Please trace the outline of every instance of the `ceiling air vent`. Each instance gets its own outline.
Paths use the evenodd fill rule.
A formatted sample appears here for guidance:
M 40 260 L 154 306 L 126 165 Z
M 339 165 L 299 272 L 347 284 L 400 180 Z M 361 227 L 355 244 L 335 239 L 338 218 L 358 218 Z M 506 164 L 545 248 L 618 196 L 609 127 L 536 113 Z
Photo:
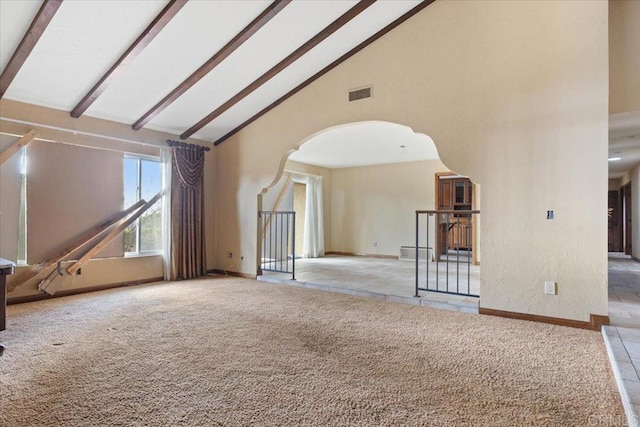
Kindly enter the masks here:
M 371 86 L 363 88 L 357 89 L 356 89 L 349 91 L 349 102 L 372 97 L 372 86 Z

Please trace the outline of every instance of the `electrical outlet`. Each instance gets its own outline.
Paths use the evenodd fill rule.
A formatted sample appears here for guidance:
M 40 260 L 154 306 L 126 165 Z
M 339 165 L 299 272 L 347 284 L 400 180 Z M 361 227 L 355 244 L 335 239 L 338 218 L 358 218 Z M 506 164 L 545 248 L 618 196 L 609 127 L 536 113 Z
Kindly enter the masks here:
M 232 252 L 228 252 L 228 258 L 232 259 L 233 257 L 233 256 Z
M 557 295 L 557 284 L 554 282 L 549 281 L 545 281 L 544 286 L 544 293 L 547 295 Z

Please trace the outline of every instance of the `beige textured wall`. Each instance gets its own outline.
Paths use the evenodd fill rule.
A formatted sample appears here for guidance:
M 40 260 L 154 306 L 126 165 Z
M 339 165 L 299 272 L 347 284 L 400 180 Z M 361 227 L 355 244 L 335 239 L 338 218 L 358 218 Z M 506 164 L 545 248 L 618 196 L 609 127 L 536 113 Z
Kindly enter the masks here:
M 36 264 L 45 260 L 68 246 L 82 233 L 102 223 L 108 218 L 124 209 L 123 178 L 123 154 L 119 153 L 52 143 L 34 141 L 28 145 L 27 198 L 27 260 L 29 264 Z M 96 257 L 111 257 L 123 255 L 122 237 L 120 236 L 99 253 Z
M 123 258 L 104 258 L 92 260 L 82 267 L 82 274 L 78 276 L 68 276 L 60 282 L 56 290 L 61 292 L 66 291 L 75 291 L 100 286 L 125 284 L 162 279 L 163 275 L 163 264 L 161 255 L 147 256 Z M 7 294 L 9 299 L 37 295 L 41 293 L 38 289 L 38 282 L 30 281 Z M 31 267 L 18 267 L 14 275 L 8 276 L 8 285 L 10 289 L 13 284 L 22 284 L 22 275 Z M 69 267 L 73 262 L 63 262 L 63 268 Z
M 18 229 L 19 219 L 21 175 L 20 151 L 6 161 L 0 167 L 0 257 L 15 262 L 17 261 L 18 243 Z M 5 135 L 0 135 L 0 152 L 5 150 L 19 139 L 17 137 Z
M 640 52 L 640 1 L 634 0 L 609 0 L 609 24 L 610 86 L 610 114 L 634 111 L 640 111 Z
M 415 210 L 435 209 L 435 173 L 449 171 L 440 160 L 422 161 L 361 167 L 342 168 L 332 170 L 332 227 L 331 231 L 332 251 L 366 254 L 400 256 L 400 246 L 413 246 L 415 242 Z M 433 243 L 434 230 L 432 217 L 431 222 L 431 243 Z
M 620 179 L 609 179 L 608 182 L 608 190 L 611 191 L 615 191 L 619 190 L 620 186 Z
M 166 146 L 166 139 L 178 139 L 175 135 L 148 129 L 133 131 L 129 125 L 83 116 L 77 119 L 71 118 L 67 112 L 5 99 L 1 99 L 0 133 L 20 136 L 32 129 L 39 133 L 38 140 L 32 144 L 39 146 L 35 164 L 29 166 L 27 181 L 33 184 L 28 195 L 29 218 L 36 223 L 29 223 L 27 233 L 30 240 L 30 262 L 50 248 L 63 246 L 62 240 L 73 238 L 72 234 L 84 224 L 95 225 L 98 216 L 113 209 L 121 212 L 123 197 L 121 160 L 114 168 L 115 159 L 121 159 L 123 153 L 159 156 L 159 147 Z M 70 278 L 61 286 L 62 291 L 113 284 L 130 283 L 163 277 L 161 256 L 125 257 L 95 259 L 83 266 L 82 275 Z M 207 255 L 207 267 L 212 270 L 216 264 L 216 150 L 210 150 L 206 155 L 204 176 L 205 182 L 205 204 Z M 9 294 L 9 298 L 38 294 L 37 283 L 31 281 L 21 285 Z M 107 248 L 99 255 L 108 256 L 111 249 L 117 255 L 122 254 L 122 245 L 118 240 L 111 248 Z M 0 236 L 8 235 L 16 230 L 14 226 L 7 227 L 3 220 L 0 230 Z M 21 274 L 29 267 L 24 267 L 10 278 L 10 283 L 22 283 Z M 191 137 L 187 142 L 203 145 L 212 145 Z M 0 185 L 0 191 L 4 192 L 4 180 Z
M 364 120 L 383 120 L 403 124 L 433 137 L 444 164 L 482 185 L 482 244 L 481 307 L 587 321 L 590 314 L 607 315 L 607 257 L 606 214 L 608 101 L 608 7 L 606 2 L 460 1 L 437 2 L 306 88 L 218 147 L 218 246 L 240 248 L 246 260 L 237 267 L 243 272 L 255 274 L 256 230 L 256 195 L 272 181 L 283 157 L 315 133 L 332 126 Z M 377 97 L 362 102 L 347 103 L 347 89 L 374 83 Z M 543 282 L 555 279 L 560 287 L 558 296 L 544 296 Z M 554 209 L 557 219 L 547 222 L 545 212 Z
M 640 162 L 630 171 L 632 199 L 633 206 L 632 211 L 632 254 L 636 259 L 640 259 Z

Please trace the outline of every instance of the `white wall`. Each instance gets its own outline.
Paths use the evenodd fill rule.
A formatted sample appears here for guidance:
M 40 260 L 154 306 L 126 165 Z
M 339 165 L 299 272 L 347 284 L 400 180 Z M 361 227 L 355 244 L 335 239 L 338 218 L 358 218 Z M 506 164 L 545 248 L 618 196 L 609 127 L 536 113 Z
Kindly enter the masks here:
M 628 182 L 631 182 L 631 186 L 632 214 L 632 255 L 638 260 L 640 260 L 640 162 L 628 173 Z
M 606 219 L 608 100 L 608 7 L 606 2 L 460 1 L 436 2 L 217 147 L 218 247 L 237 247 L 246 257 L 237 267 L 243 272 L 255 275 L 256 227 L 256 195 L 271 182 L 282 158 L 316 132 L 336 125 L 366 120 L 382 120 L 406 125 L 433 138 L 444 164 L 482 185 L 482 242 L 481 307 L 586 321 L 590 314 L 607 315 L 607 250 Z M 348 104 L 347 89 L 374 84 L 377 97 Z M 544 296 L 543 282 L 549 280 L 558 281 L 559 296 Z M 557 219 L 547 222 L 545 212 L 554 209 Z
M 336 169 L 332 170 L 332 206 L 331 251 L 365 254 L 399 256 L 400 246 L 413 246 L 415 242 L 415 210 L 435 210 L 435 172 L 449 172 L 445 165 L 438 159 L 412 162 Z M 432 217 L 431 222 L 431 243 L 433 242 L 434 230 Z

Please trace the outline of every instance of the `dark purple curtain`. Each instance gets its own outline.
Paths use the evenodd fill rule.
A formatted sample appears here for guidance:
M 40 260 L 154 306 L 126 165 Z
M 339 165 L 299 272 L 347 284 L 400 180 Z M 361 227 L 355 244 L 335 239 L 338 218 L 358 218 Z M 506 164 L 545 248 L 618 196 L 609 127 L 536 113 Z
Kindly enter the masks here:
M 203 147 L 182 145 L 173 147 L 171 194 L 171 216 L 172 220 L 171 265 L 170 276 L 172 280 L 188 279 L 206 275 L 206 257 L 204 207 L 204 165 L 205 155 Z

